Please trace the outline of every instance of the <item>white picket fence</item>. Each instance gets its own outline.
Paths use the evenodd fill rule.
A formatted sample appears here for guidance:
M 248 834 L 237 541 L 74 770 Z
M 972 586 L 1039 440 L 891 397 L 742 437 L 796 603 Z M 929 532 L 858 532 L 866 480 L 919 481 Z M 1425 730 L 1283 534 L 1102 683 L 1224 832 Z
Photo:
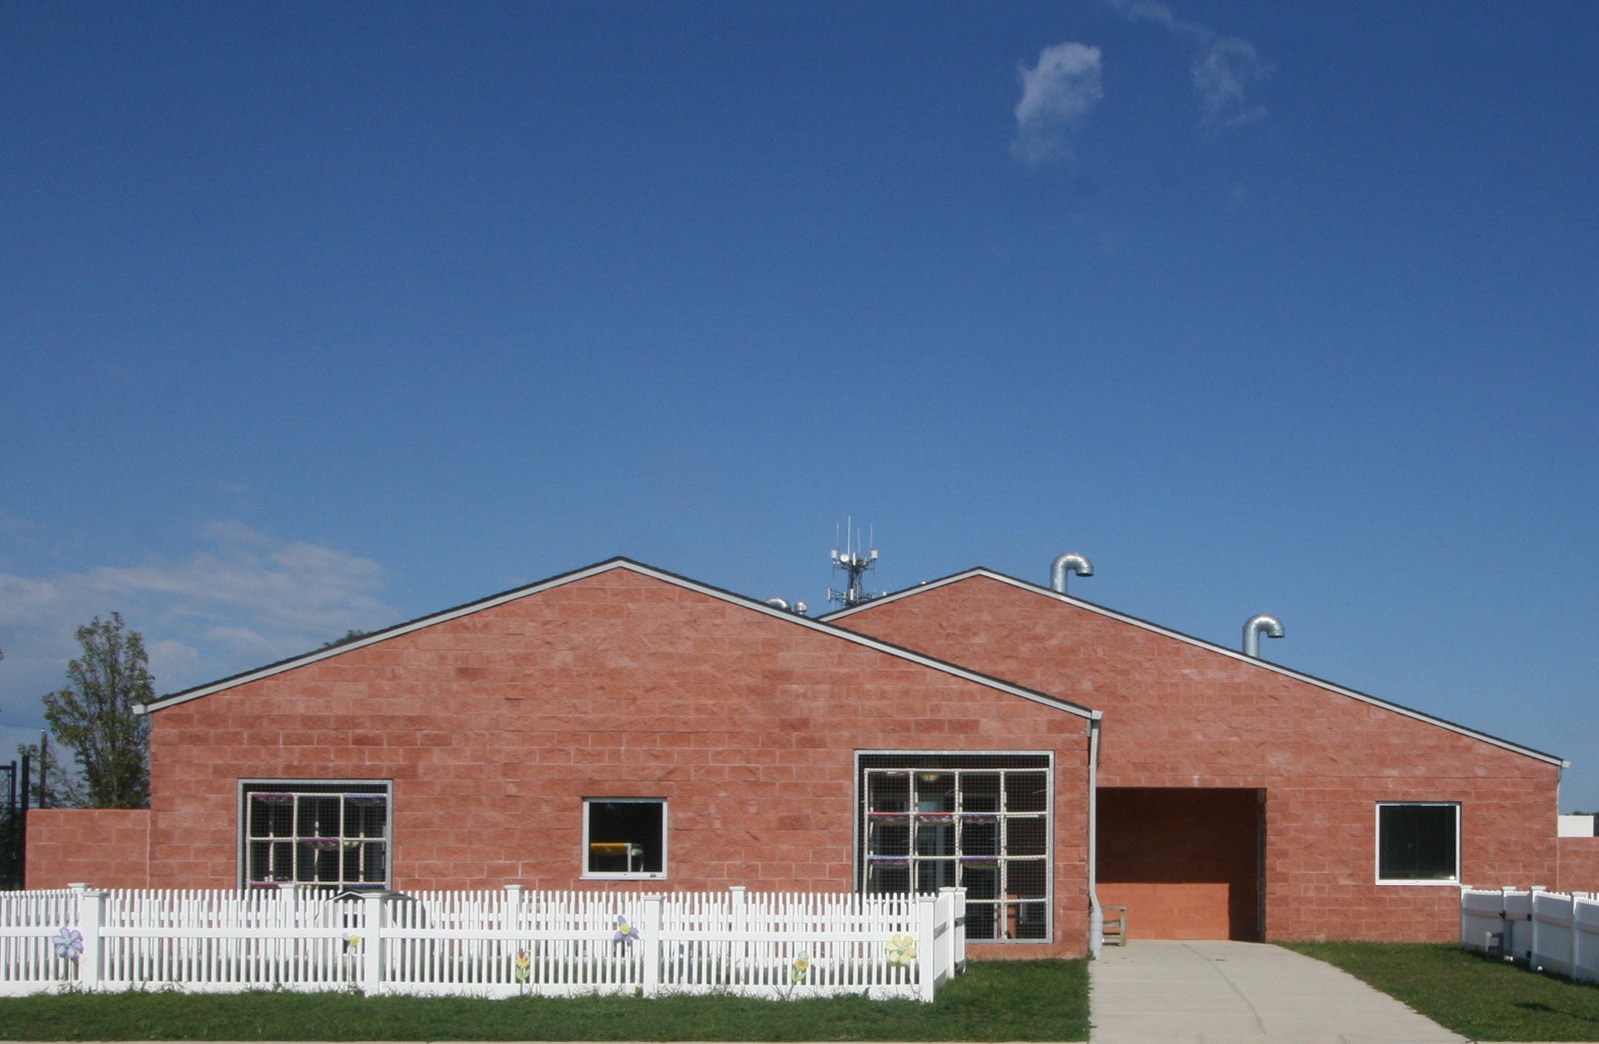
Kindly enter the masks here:
M 0 996 L 59 990 L 177 989 L 204 993 L 259 989 L 356 990 L 369 994 L 510 996 L 527 995 L 718 993 L 788 998 L 846 993 L 933 1000 L 935 988 L 965 967 L 964 889 L 946 889 L 933 896 L 749 893 L 741 886 L 722 893 L 527 892 L 515 885 L 501 891 L 363 895 L 339 900 L 296 888 L 235 891 L 100 891 L 78 885 L 64 891 L 0 893 Z
M 1520 891 L 1505 888 L 1497 891 L 1462 889 L 1461 946 L 1466 949 L 1522 961 L 1533 967 L 1581 981 L 1599 982 L 1599 896 L 1557 893 L 1536 889 Z

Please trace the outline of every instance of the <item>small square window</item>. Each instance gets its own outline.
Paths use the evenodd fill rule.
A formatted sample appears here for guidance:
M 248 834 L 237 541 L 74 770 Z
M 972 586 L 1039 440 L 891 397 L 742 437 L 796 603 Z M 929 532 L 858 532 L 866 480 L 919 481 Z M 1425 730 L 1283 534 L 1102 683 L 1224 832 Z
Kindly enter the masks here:
M 605 878 L 626 877 L 660 878 L 666 875 L 666 801 L 661 799 L 586 799 L 584 803 L 584 876 Z
M 1428 883 L 1453 884 L 1459 881 L 1459 805 L 1455 803 L 1386 803 L 1377 805 L 1377 880 L 1381 883 Z

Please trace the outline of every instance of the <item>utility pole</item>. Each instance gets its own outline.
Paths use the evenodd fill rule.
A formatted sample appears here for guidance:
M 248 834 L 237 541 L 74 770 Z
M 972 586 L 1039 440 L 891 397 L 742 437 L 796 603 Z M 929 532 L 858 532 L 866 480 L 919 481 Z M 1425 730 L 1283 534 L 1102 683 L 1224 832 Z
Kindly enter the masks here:
M 48 742 L 49 732 L 41 731 L 39 762 L 39 774 L 38 797 L 36 807 L 42 809 L 47 807 L 47 797 L 48 793 L 46 784 L 47 776 L 48 752 Z

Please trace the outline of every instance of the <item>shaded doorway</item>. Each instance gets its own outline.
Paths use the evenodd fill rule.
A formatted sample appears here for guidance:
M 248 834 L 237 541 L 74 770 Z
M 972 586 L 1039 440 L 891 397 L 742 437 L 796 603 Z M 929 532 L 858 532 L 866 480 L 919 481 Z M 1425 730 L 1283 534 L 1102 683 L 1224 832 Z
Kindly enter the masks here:
M 1102 905 L 1127 907 L 1130 939 L 1222 939 L 1257 942 L 1262 938 L 1261 853 L 1263 846 L 1263 791 L 1247 789 L 1101 788 L 1098 803 L 1098 892 Z

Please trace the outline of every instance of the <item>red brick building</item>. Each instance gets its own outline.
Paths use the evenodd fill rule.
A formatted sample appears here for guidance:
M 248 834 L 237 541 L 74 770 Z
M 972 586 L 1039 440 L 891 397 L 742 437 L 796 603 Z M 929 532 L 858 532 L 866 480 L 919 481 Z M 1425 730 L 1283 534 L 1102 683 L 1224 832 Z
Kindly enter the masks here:
M 1164 938 L 1446 940 L 1458 937 L 1459 886 L 1562 885 L 1555 821 L 1562 760 L 1005 576 L 977 569 L 831 615 L 829 621 L 1101 710 L 1103 737 L 1098 777 L 1097 893 L 1102 904 L 1127 906 L 1133 936 Z
M 228 888 L 297 881 L 337 888 L 568 888 L 820 890 L 965 886 L 973 940 L 1030 941 L 1029 953 L 1081 954 L 1087 944 L 1087 833 L 1091 710 L 638 564 L 615 560 L 151 703 L 151 807 L 144 851 L 93 844 L 101 814 L 56 812 L 30 822 L 29 887 L 50 887 L 80 879 L 102 886 Z
M 146 813 L 33 812 L 27 883 L 37 889 L 82 879 L 104 887 L 247 887 L 295 881 L 335 888 L 563 888 L 825 890 L 966 887 L 974 955 L 1078 955 L 1088 947 L 1091 898 L 1128 908 L 1132 937 L 1450 939 L 1458 923 L 1458 883 L 1562 886 L 1555 822 L 1561 760 L 986 570 L 974 570 L 815 620 L 619 558 L 152 703 L 152 808 Z M 1586 850 L 1569 860 L 1585 872 L 1599 862 Z

